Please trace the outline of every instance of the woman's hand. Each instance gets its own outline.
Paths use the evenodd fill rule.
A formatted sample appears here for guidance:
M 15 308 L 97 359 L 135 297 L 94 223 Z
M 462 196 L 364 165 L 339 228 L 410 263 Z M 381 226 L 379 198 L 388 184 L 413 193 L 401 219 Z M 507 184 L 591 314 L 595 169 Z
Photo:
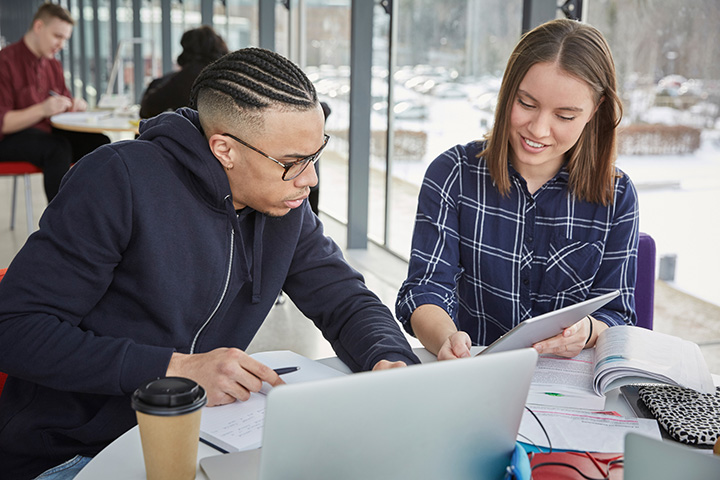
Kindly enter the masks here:
M 411 317 L 411 325 L 416 336 L 428 351 L 437 355 L 438 360 L 444 360 L 469 357 L 472 343 L 467 333 L 458 331 L 457 327 L 446 311 L 442 307 L 432 304 L 423 304 L 416 308 Z
M 608 327 L 602 322 L 597 321 L 589 316 L 571 326 L 563 330 L 563 332 L 555 336 L 537 343 L 533 347 L 541 354 L 551 354 L 566 357 L 573 357 L 579 354 L 584 348 L 593 346 L 598 333 Z
M 471 357 L 470 350 L 472 343 L 468 334 L 462 331 L 456 331 L 450 335 L 442 345 L 437 355 L 438 360 L 445 360 L 469 357 Z

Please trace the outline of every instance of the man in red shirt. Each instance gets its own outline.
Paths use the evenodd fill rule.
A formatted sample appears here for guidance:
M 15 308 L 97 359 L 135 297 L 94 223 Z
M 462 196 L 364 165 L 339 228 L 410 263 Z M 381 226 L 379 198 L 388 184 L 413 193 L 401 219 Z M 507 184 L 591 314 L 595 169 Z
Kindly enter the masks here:
M 73 98 L 65 83 L 62 66 L 54 56 L 62 49 L 72 33 L 74 22 L 68 11 L 56 4 L 46 3 L 39 8 L 34 17 L 30 28 L 21 40 L 0 51 L 0 161 L 27 161 L 43 169 L 45 190 L 48 201 L 56 195 L 62 178 L 72 163 L 99 146 L 110 141 L 103 135 L 61 131 L 51 128 L 50 116 L 67 111 L 84 111 L 88 104 L 81 98 Z

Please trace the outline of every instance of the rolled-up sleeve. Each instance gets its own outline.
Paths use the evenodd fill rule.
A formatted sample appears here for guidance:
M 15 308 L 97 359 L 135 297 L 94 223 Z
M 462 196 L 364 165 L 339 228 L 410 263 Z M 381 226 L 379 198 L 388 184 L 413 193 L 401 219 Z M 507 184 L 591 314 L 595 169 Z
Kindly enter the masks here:
M 457 279 L 461 272 L 460 261 L 460 249 L 459 218 L 455 199 L 460 189 L 461 173 L 461 158 L 465 153 L 460 145 L 445 152 L 430 165 L 427 171 L 420 191 L 407 277 L 400 289 L 396 303 L 396 316 L 407 331 L 412 334 L 410 318 L 414 310 L 423 304 L 433 304 L 445 309 L 454 320 L 457 307 Z

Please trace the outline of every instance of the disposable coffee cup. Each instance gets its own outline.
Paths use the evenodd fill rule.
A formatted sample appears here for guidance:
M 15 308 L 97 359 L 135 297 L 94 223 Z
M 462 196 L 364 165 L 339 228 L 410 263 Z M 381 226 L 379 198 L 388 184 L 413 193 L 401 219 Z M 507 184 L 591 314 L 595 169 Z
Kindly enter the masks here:
M 152 380 L 139 387 L 133 394 L 131 401 L 132 407 L 136 412 L 140 432 L 147 480 L 191 480 L 196 478 L 198 442 L 202 408 L 207 402 L 206 391 L 195 382 L 189 379 L 178 377 L 166 377 Z

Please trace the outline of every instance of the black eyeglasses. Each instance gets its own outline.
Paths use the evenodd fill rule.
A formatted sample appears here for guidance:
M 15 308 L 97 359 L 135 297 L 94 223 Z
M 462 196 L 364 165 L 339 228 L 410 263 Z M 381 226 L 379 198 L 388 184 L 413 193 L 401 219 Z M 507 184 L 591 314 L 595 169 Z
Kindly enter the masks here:
M 311 155 L 300 159 L 294 162 L 286 163 L 281 162 L 270 156 L 233 135 L 229 133 L 223 133 L 222 136 L 228 136 L 239 143 L 273 161 L 284 168 L 284 172 L 282 176 L 282 181 L 290 181 L 302 174 L 309 164 L 317 162 L 328 142 L 330 136 L 324 133 L 324 142 L 318 151 Z

